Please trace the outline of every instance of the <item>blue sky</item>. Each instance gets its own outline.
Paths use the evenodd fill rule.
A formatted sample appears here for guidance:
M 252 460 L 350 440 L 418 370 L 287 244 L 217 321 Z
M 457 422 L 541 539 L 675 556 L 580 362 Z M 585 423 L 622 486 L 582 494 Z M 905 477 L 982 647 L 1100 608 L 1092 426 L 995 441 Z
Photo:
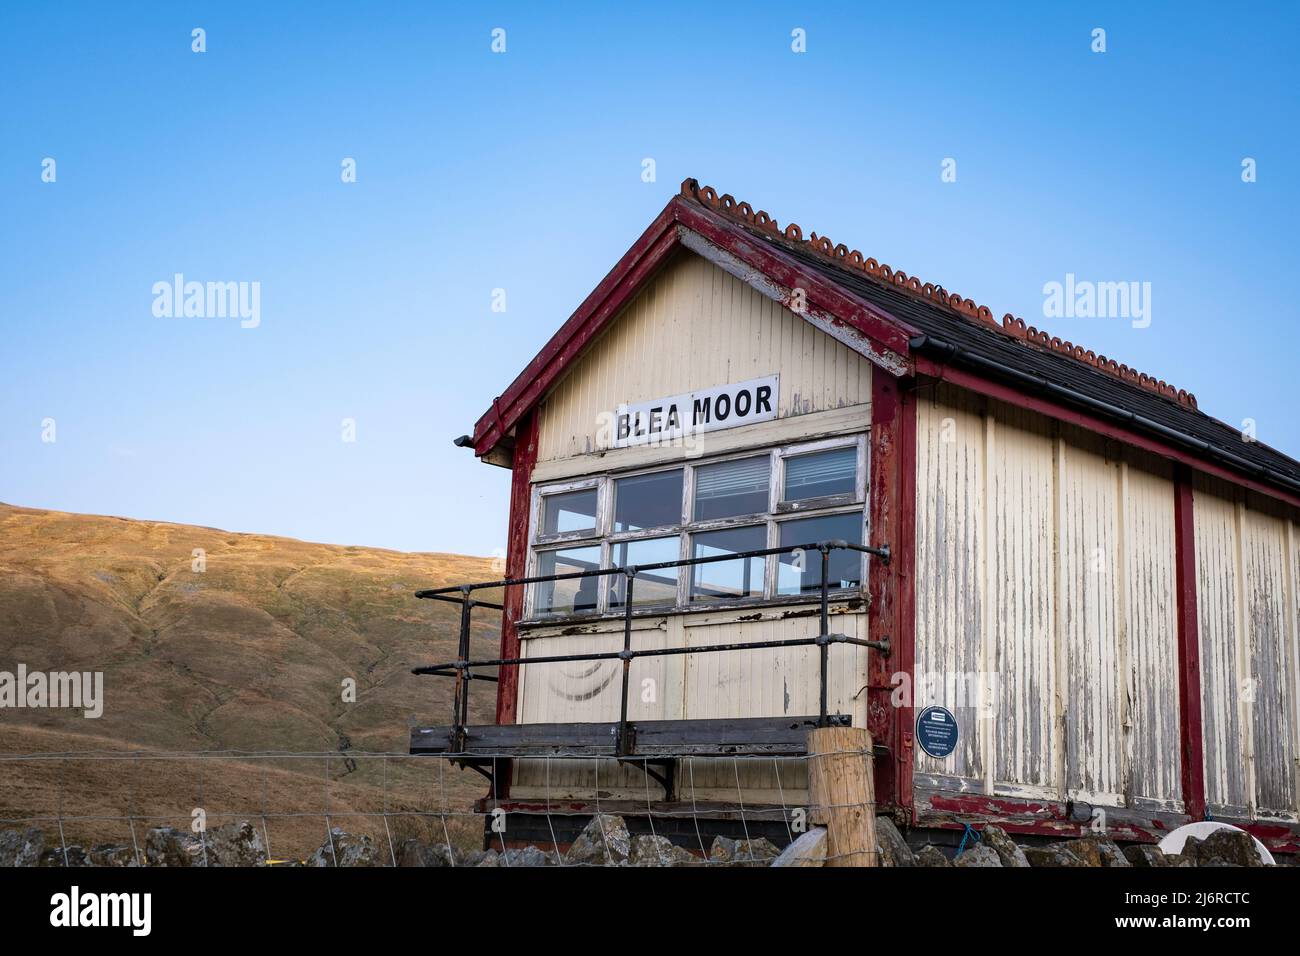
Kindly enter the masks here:
M 0 500 L 27 506 L 185 522 L 339 543 L 486 554 L 504 544 L 508 474 L 452 446 L 621 255 L 688 175 L 877 258 L 1195 391 L 1204 410 L 1233 424 L 1255 418 L 1260 440 L 1300 455 L 1295 396 L 1297 329 L 1297 6 L 1252 5 L 1248 15 L 1188 4 L 908 5 L 906 13 L 854 4 L 483 5 L 228 4 L 5 5 L 0 31 Z M 260 282 L 260 326 L 246 330 L 234 319 L 154 317 L 152 285 L 180 272 L 189 279 Z M 1042 319 L 1043 284 L 1065 278 L 1152 283 L 1150 327 L 1119 319 Z M 343 158 L 356 158 L 357 183 L 340 182 Z M 1242 158 L 1256 159 L 1258 182 L 1241 182 Z M 506 29 L 507 53 L 490 52 L 494 27 Z M 1106 53 L 1090 51 L 1092 28 L 1106 29 Z M 206 29 L 207 52 L 191 52 L 192 28 Z M 507 289 L 507 312 L 491 311 L 492 289 Z M 957 160 L 957 182 L 941 182 L 943 159 Z M 807 53 L 791 52 L 793 29 L 806 30 Z M 356 442 L 341 441 L 341 419 L 356 420 Z M 656 160 L 657 182 L 641 181 L 643 158 Z M 56 182 L 41 182 L 44 158 L 56 159 Z M 44 419 L 55 419 L 56 442 L 41 441 Z

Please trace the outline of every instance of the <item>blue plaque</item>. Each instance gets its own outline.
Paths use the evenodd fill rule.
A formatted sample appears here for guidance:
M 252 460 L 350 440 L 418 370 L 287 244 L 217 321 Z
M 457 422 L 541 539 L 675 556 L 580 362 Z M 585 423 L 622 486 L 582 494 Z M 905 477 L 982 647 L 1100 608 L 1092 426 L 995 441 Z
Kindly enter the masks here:
M 932 706 L 924 709 L 917 718 L 916 727 L 916 734 L 919 745 L 930 756 L 936 758 L 945 758 L 955 750 L 959 735 L 958 725 L 952 712 L 943 707 Z

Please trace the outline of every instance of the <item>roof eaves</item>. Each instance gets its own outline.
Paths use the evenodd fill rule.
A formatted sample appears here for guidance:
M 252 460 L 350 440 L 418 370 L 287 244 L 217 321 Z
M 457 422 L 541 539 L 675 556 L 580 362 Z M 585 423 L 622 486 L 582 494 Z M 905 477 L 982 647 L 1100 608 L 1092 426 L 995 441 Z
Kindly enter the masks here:
M 749 203 L 735 200 L 730 194 L 720 194 L 711 186 L 700 186 L 697 180 L 689 178 L 682 182 L 681 195 L 738 221 L 767 240 L 814 252 L 839 267 L 862 274 L 882 285 L 898 289 L 933 306 L 945 309 L 980 326 L 1002 333 L 1026 345 L 1061 354 L 1193 409 L 1198 406 L 1194 394 L 1081 346 L 1039 330 L 1008 312 L 999 325 L 990 309 L 939 285 L 925 282 L 862 254 L 815 232 L 804 241 L 802 228 L 796 223 L 788 223 L 784 228 L 764 210 L 755 211 Z

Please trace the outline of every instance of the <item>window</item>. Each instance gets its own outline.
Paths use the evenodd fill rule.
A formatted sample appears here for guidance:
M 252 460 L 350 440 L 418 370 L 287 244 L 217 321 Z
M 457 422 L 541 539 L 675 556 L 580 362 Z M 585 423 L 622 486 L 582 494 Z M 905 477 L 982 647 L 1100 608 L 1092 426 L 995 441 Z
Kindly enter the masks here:
M 763 513 L 768 511 L 771 461 L 769 455 L 696 466 L 694 472 L 695 479 L 694 518 L 697 521 Z
M 790 503 L 817 499 L 852 496 L 856 490 L 857 468 L 857 448 L 850 447 L 788 457 L 784 463 L 784 484 L 782 502 Z
M 659 472 L 619 479 L 614 482 L 615 490 L 614 531 L 618 532 L 675 526 L 681 521 L 683 470 L 679 469 L 673 471 Z
M 695 602 L 761 597 L 763 593 L 766 559 L 762 556 L 728 560 L 719 560 L 692 566 L 688 569 L 691 573 L 690 601 Z M 766 549 L 766 526 L 758 525 L 748 527 L 701 533 L 693 535 L 693 558 L 720 558 L 730 554 Z
M 536 612 L 544 614 L 568 614 L 595 611 L 597 607 L 596 595 L 599 578 L 594 576 L 539 583 L 536 590 Z M 576 573 L 600 568 L 600 547 L 584 547 L 570 549 L 542 551 L 537 556 L 537 576 L 542 577 L 551 575 Z
M 658 564 L 677 561 L 679 557 L 679 537 L 640 539 L 620 542 L 611 546 L 611 567 L 626 567 Z M 633 587 L 632 606 L 675 605 L 677 598 L 677 567 L 637 573 Z M 612 609 L 624 607 L 626 596 L 626 575 L 607 575 L 611 592 L 608 605 Z
M 597 501 L 597 492 L 595 487 L 588 489 L 544 495 L 542 499 L 542 533 L 546 536 L 585 531 L 594 531 L 596 527 Z
M 780 524 L 779 546 L 784 548 L 823 541 L 841 539 L 851 544 L 862 544 L 862 522 L 858 513 L 847 513 L 785 521 Z M 783 553 L 778 556 L 777 593 L 782 595 L 821 592 L 821 552 L 809 552 L 799 556 Z M 828 577 L 832 589 L 860 588 L 862 584 L 862 555 L 857 552 L 842 550 L 829 551 Z
M 592 477 L 534 487 L 532 577 L 637 567 L 631 602 L 634 610 L 673 610 L 784 598 L 791 600 L 813 597 L 821 588 L 821 555 L 816 551 L 797 556 L 784 550 L 836 538 L 857 545 L 863 544 L 866 477 L 865 434 L 741 453 L 635 472 Z M 626 612 L 626 575 L 594 574 L 533 585 L 528 596 L 528 616 L 535 618 Z M 858 552 L 836 551 L 830 554 L 828 586 L 840 592 L 861 589 L 865 578 L 865 556 Z M 686 567 L 653 567 L 685 559 L 709 559 Z M 779 554 L 738 556 L 767 549 L 783 549 Z

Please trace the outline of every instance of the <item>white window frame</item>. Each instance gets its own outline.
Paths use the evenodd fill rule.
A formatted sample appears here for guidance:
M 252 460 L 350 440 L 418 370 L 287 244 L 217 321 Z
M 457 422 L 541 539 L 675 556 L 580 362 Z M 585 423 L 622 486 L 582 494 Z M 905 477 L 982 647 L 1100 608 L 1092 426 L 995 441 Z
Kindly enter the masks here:
M 553 483 L 533 487 L 530 510 L 530 521 L 531 543 L 535 545 L 556 543 L 568 540 L 585 540 L 602 535 L 603 531 L 601 526 L 602 504 L 600 494 L 600 477 L 590 477 Z M 597 513 L 593 531 L 582 530 L 549 534 L 542 534 L 540 530 L 543 517 L 542 508 L 544 498 L 571 492 L 588 490 L 597 489 Z
M 538 556 L 549 551 L 598 546 L 601 568 L 611 568 L 613 546 L 620 543 L 677 536 L 679 561 L 690 559 L 696 533 L 759 525 L 766 526 L 766 548 L 779 548 L 781 526 L 791 520 L 860 512 L 862 516 L 861 542 L 868 543 L 869 523 L 867 500 L 869 481 L 868 432 L 826 439 L 775 446 L 761 446 L 714 456 L 533 485 L 531 492 L 527 577 L 537 576 Z M 707 465 L 764 456 L 770 457 L 768 511 L 741 516 L 694 522 L 695 468 Z M 619 479 L 672 471 L 682 471 L 681 520 L 675 524 L 633 531 L 613 532 L 615 487 Z M 853 493 L 794 502 L 783 501 L 786 458 L 844 447 L 857 449 L 856 481 Z M 633 615 L 667 615 L 773 603 L 804 603 L 818 599 L 812 595 L 777 595 L 778 554 L 766 556 L 762 597 L 698 602 L 690 602 L 691 567 L 678 567 L 676 603 L 634 606 Z M 539 535 L 543 499 L 550 495 L 595 488 L 597 495 L 596 530 Z M 539 618 L 535 611 L 536 585 L 526 587 L 524 621 L 542 623 L 623 615 L 623 607 L 610 608 L 610 584 L 615 575 L 600 575 L 596 610 L 573 614 L 549 613 Z M 862 554 L 861 588 L 832 590 L 836 596 L 865 593 L 869 556 Z

